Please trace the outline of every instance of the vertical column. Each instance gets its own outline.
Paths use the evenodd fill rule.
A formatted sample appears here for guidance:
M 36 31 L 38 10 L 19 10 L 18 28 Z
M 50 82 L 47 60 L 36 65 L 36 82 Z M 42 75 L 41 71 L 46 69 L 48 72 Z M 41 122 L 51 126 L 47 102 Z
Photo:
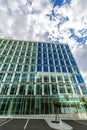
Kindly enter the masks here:
M 34 95 L 36 95 L 36 90 L 37 78 L 37 72 L 35 75 L 34 87 Z
M 57 76 L 56 74 L 56 80 L 57 86 L 58 96 L 60 94 L 59 89 L 58 81 Z
M 73 94 L 75 94 L 74 87 L 70 77 L 69 75 L 69 79 L 72 90 Z
M 42 95 L 44 95 L 44 76 L 42 74 Z
M 63 76 L 63 81 L 65 90 L 65 94 L 67 94 L 66 83 L 64 79 L 64 74 Z
M 50 95 L 52 95 L 52 86 L 51 77 L 49 75 L 49 79 L 50 89 Z

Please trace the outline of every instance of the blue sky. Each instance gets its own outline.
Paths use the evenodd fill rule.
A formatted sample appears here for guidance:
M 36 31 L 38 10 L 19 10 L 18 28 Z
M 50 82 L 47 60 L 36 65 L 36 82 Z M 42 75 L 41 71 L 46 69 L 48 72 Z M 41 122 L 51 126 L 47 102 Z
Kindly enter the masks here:
M 86 83 L 87 83 L 87 0 L 0 0 L 0 37 L 11 37 L 15 39 L 20 39 L 38 41 L 57 42 L 59 42 L 64 44 L 68 43 L 74 56 L 82 74 L 84 78 Z
M 52 0 L 54 6 L 61 6 L 63 4 L 63 0 Z
M 51 2 L 52 2 L 54 7 L 57 6 L 61 7 L 62 5 L 66 4 L 70 4 L 71 0 L 51 0 Z

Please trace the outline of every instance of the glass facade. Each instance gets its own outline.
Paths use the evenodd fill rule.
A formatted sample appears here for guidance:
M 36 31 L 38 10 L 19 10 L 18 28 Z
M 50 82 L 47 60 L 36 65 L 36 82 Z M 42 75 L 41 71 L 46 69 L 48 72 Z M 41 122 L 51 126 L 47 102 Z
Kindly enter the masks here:
M 65 95 L 69 95 L 69 102 L 73 101 L 74 102 L 80 102 L 79 96 L 82 96 L 87 95 L 87 90 L 83 79 L 71 52 L 68 45 L 66 44 L 43 43 L 39 42 L 22 41 L 16 40 L 4 39 L 0 39 L 0 115 L 17 115 L 38 114 L 53 114 L 54 112 L 54 107 L 53 103 L 54 99 L 58 99 L 62 102 L 67 102 Z M 65 108 L 63 106 L 60 113 L 64 113 Z M 66 112 L 68 112 L 68 109 L 66 109 Z

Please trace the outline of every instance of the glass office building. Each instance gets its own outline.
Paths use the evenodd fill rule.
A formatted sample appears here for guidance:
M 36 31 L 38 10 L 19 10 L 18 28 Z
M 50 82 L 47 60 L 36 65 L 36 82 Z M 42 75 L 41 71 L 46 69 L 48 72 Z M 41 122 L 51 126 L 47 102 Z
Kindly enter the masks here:
M 72 105 L 74 103 L 82 103 L 81 99 L 78 97 L 82 97 L 86 95 L 87 95 L 87 90 L 85 84 L 75 61 L 67 44 L 52 43 L 34 42 L 17 40 L 7 39 L 0 39 L 0 115 L 21 115 L 48 114 L 54 114 L 54 106 L 53 101 L 56 100 L 60 101 L 63 104 L 61 108 L 61 113 L 68 113 L 72 108 L 72 112 L 76 110 L 75 109 Z M 65 107 L 68 105 L 65 103 L 69 103 L 70 107 Z M 83 111 L 83 105 L 82 107 L 81 105 L 82 109 Z M 68 95 L 68 100 L 67 98 Z

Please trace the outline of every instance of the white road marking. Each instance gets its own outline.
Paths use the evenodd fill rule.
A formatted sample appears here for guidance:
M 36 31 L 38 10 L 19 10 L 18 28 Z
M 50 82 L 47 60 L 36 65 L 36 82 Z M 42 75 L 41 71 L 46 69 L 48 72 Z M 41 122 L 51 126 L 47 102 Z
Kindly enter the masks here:
M 75 120 L 75 121 L 84 125 L 87 125 L 87 123 L 82 122 L 77 120 Z
M 10 119 L 5 122 L 1 124 L 0 125 L 1 126 L 5 125 L 7 123 L 12 120 L 12 118 Z
M 29 120 L 28 118 L 25 124 L 24 128 L 25 130 L 28 124 Z

